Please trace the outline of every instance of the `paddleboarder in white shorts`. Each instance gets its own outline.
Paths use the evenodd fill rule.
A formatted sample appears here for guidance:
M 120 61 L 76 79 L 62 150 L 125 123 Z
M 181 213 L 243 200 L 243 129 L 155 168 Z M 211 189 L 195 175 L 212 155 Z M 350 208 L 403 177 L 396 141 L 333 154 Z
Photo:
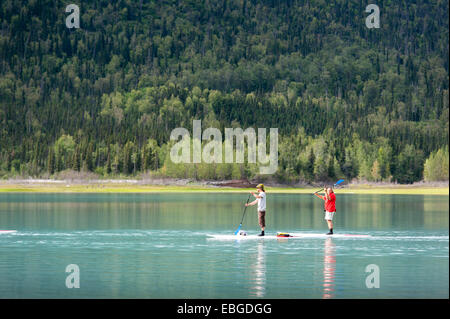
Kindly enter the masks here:
M 315 192 L 314 194 L 325 201 L 325 221 L 326 219 L 328 225 L 329 231 L 326 235 L 332 235 L 333 233 L 333 223 L 332 221 L 336 211 L 335 203 L 336 201 L 336 197 L 332 189 L 333 188 L 324 188 L 325 192 L 324 196 L 319 195 Z
M 266 202 L 266 195 L 263 184 L 258 184 L 256 188 L 257 188 L 258 195 L 253 192 L 250 193 L 256 198 L 256 200 L 250 203 L 245 204 L 245 206 L 252 206 L 256 204 L 258 204 L 258 218 L 259 224 L 261 228 L 261 233 L 257 236 L 264 236 L 265 224 Z

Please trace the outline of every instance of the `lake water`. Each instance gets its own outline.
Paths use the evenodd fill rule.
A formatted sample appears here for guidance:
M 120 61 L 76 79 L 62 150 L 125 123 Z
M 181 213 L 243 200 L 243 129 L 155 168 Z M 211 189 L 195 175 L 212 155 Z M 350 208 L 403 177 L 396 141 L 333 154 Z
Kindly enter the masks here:
M 209 234 L 233 234 L 239 225 L 247 194 L 214 193 L 166 194 L 37 194 L 7 193 L 0 195 L 0 229 L 12 229 L 18 232 L 0 234 L 0 298 L 449 298 L 449 196 L 391 195 L 337 195 L 337 213 L 334 221 L 336 234 L 365 234 L 371 237 L 326 237 L 327 228 L 323 213 L 323 201 L 311 195 L 267 194 L 266 235 L 274 235 L 279 231 L 312 234 L 321 234 L 299 239 L 270 239 L 214 240 Z M 255 206 L 248 208 L 242 228 L 250 234 L 259 233 Z M 74 274 L 65 270 L 70 263 L 78 266 L 80 288 L 66 288 L 66 278 Z

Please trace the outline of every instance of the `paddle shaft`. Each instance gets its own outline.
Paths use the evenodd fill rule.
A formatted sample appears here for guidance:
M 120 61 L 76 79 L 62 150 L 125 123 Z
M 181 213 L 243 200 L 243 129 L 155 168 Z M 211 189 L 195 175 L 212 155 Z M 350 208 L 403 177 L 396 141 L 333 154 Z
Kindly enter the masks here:
M 333 187 L 334 187 L 342 183 L 344 180 L 340 180 L 334 184 Z M 315 192 L 316 193 L 317 193 L 323 190 L 324 188 L 321 189 Z
M 242 225 L 242 223 L 244 219 L 245 215 L 248 202 L 250 198 L 251 194 L 249 194 L 244 210 L 244 211 L 240 224 L 238 228 L 235 232 L 235 234 L 236 236 L 239 231 Z
M 244 219 L 247 207 L 247 205 L 245 205 L 244 211 L 240 224 L 241 226 Z M 246 204 L 248 204 L 251 194 L 249 194 Z

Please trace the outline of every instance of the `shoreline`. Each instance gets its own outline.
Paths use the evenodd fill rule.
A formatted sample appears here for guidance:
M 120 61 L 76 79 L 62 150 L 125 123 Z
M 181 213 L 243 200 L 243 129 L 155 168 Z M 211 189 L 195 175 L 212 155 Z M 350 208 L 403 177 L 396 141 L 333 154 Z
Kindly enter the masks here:
M 130 179 L 118 180 L 59 180 L 30 179 L 26 180 L 6 180 L 0 181 L 0 193 L 190 193 L 194 192 L 205 193 L 240 193 L 247 192 L 255 189 L 252 187 L 238 187 L 222 186 L 209 182 L 203 182 L 187 180 L 134 180 Z M 381 183 L 351 183 L 344 186 L 336 188 L 336 192 L 342 194 L 364 194 L 421 195 L 449 195 L 449 187 L 448 182 L 438 183 L 420 183 L 405 185 Z M 308 185 L 296 185 L 295 186 L 266 183 L 266 190 L 271 193 L 298 194 L 308 194 L 313 193 L 318 190 L 321 186 L 315 187 Z

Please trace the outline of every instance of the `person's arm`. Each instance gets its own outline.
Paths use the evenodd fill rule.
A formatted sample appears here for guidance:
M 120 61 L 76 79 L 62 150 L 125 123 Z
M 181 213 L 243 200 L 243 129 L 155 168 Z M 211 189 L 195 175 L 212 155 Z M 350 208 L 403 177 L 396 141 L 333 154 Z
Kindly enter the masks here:
M 246 207 L 255 205 L 258 201 L 256 200 L 250 203 L 246 203 L 245 205 Z
M 255 192 L 251 192 L 252 195 L 256 198 L 258 199 L 263 197 L 259 195 L 254 193 Z
M 320 195 L 316 193 L 313 194 L 315 195 L 323 200 L 325 200 L 325 197 Z

